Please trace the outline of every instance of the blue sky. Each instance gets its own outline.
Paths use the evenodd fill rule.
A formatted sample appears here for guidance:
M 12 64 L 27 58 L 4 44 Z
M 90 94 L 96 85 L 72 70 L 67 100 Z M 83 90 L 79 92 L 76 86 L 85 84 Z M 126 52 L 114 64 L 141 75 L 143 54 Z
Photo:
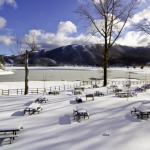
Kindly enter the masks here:
M 41 38 L 42 42 L 41 48 L 52 49 L 61 46 L 72 44 L 84 44 L 88 43 L 86 39 L 87 32 L 83 26 L 84 25 L 82 21 L 79 21 L 79 16 L 73 12 L 77 7 L 81 0 L 0 0 L 0 54 L 12 55 L 12 53 L 10 49 L 12 45 L 11 44 L 11 40 L 15 36 L 13 35 L 18 34 L 23 37 L 26 33 L 27 36 L 33 29 L 36 31 L 36 35 Z M 141 46 L 145 45 L 148 40 L 148 36 L 132 31 L 128 31 L 123 34 L 118 40 L 118 44 L 133 46 Z M 150 4 L 150 0 L 143 0 L 143 3 L 141 4 L 137 13 L 135 16 L 135 20 L 139 18 L 139 13 L 145 12 L 146 15 L 149 12 L 150 15 L 150 10 L 147 9 Z M 140 45 L 140 41 L 146 41 Z M 132 38 L 132 43 L 130 42 Z

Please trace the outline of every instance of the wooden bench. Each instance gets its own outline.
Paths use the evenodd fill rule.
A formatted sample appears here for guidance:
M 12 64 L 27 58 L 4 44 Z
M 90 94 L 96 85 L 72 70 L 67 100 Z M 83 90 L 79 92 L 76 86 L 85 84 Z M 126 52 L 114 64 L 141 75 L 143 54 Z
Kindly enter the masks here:
M 87 102 L 87 98 L 92 98 L 93 102 L 94 100 L 94 94 L 87 94 L 86 96 L 86 100 Z
M 76 112 L 73 108 L 73 112 L 74 120 L 76 119 L 74 118 L 78 116 L 77 110 Z
M 1 134 L 0 139 L 10 138 L 10 144 L 13 142 L 11 141 L 15 139 L 15 137 L 19 137 L 19 135 L 2 135 Z

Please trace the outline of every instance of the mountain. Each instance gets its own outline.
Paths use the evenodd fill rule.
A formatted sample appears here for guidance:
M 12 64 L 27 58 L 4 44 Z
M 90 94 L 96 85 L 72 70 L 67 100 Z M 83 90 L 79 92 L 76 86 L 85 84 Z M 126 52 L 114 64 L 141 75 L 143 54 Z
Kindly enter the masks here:
M 61 47 L 51 50 L 41 49 L 43 50 L 30 52 L 29 57 L 29 65 L 40 65 L 47 66 L 63 64 L 66 65 L 97 65 L 102 64 L 103 60 L 103 56 L 102 51 L 104 49 L 103 45 L 69 45 L 67 46 Z M 109 56 L 108 63 L 110 65 L 122 64 L 125 65 L 131 65 L 136 64 L 143 65 L 149 62 L 150 62 L 150 48 L 140 47 L 133 47 L 117 45 L 114 45 L 110 50 L 108 56 Z M 3 56 L 4 59 L 6 63 L 13 64 L 23 64 L 23 60 L 22 62 L 20 58 L 21 57 L 12 55 L 13 56 Z

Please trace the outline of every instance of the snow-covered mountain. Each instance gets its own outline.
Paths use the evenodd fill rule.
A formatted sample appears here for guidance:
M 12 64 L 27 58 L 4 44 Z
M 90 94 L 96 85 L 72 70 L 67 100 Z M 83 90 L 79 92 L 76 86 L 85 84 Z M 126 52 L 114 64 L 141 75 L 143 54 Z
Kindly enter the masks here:
M 100 64 L 103 60 L 103 54 L 102 54 L 104 47 L 101 45 L 69 45 L 67 46 L 61 47 L 51 50 L 47 50 L 43 49 L 39 51 L 35 51 L 30 53 L 29 56 L 29 64 L 36 65 L 52 65 L 61 64 L 76 65 L 74 64 L 81 65 L 93 65 Z M 138 64 L 145 64 L 149 62 L 150 62 L 150 48 L 138 47 L 132 47 L 117 45 L 115 45 L 110 49 L 109 54 L 109 61 L 108 59 L 109 64 L 112 64 L 121 63 L 125 65 Z M 20 61 L 19 62 L 18 56 L 3 56 L 6 62 L 9 63 L 19 63 L 24 63 Z

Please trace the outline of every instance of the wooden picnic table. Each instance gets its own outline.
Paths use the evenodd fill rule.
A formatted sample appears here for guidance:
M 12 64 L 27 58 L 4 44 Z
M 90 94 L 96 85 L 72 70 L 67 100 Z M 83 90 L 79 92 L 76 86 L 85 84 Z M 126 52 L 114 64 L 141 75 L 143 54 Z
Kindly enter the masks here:
M 144 92 L 147 90 L 145 88 L 141 88 L 137 87 L 135 90 L 135 91 Z
M 36 102 L 41 103 L 45 102 L 45 103 L 49 100 L 44 97 L 39 97 L 41 98 L 37 98 L 35 101 L 36 104 Z
M 119 87 L 115 85 L 111 85 L 110 88 L 114 88 L 112 89 L 117 88 Z
M 82 95 L 82 92 L 78 90 L 74 90 L 73 92 L 72 90 L 72 94 L 77 95 Z
M 91 98 L 92 97 L 93 102 L 94 100 L 94 94 L 86 94 L 86 100 L 87 102 L 87 98 Z
M 97 91 L 93 94 L 96 96 L 104 96 L 104 94 L 102 92 L 98 91 Z
M 122 97 L 130 97 L 137 96 L 137 94 L 133 92 L 119 92 L 115 94 L 115 96 Z
M 80 90 L 84 91 L 85 87 L 75 87 L 75 90 Z
M 14 136 L 15 134 L 16 136 L 16 132 L 19 131 L 21 130 L 19 129 L 23 129 L 23 126 L 21 125 L 0 125 L 0 132 L 12 132 Z
M 37 112 L 39 113 L 42 109 L 42 107 L 40 107 L 40 104 L 32 103 L 32 104 L 28 106 L 28 107 L 24 109 L 24 114 L 27 112 L 29 112 L 30 115 L 32 111 L 33 115 L 36 111 Z
M 113 91 L 114 92 L 122 92 L 122 89 L 115 88 Z
M 59 91 L 51 91 L 47 93 L 49 94 L 53 94 L 54 95 L 59 94 Z
M 84 116 L 84 120 L 87 115 L 89 120 L 89 114 L 85 108 L 78 108 L 78 106 L 76 112 L 77 110 L 77 114 L 80 120 L 80 116 Z
M 99 88 L 99 86 L 97 85 L 92 85 L 92 88 Z
M 149 118 L 150 110 L 150 108 L 148 107 L 138 107 L 135 109 L 139 110 L 139 113 L 136 113 L 138 120 L 140 116 L 141 118 L 142 120 L 145 115 L 148 119 Z

